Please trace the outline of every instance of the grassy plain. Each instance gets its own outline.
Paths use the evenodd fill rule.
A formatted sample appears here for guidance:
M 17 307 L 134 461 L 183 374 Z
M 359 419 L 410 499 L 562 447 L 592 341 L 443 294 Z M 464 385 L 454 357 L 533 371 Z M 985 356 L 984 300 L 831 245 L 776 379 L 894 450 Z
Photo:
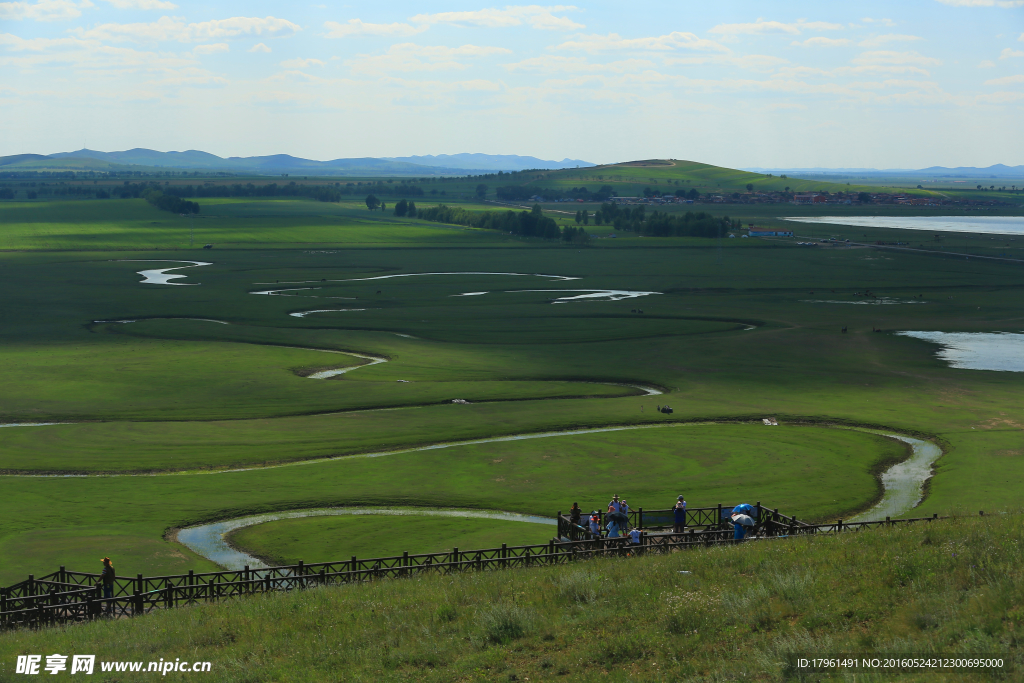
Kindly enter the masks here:
M 73 478 L 4 478 L 9 492 L 0 503 L 0 543 L 5 581 L 61 565 L 89 567 L 102 555 L 116 552 L 125 571 L 152 573 L 210 566 L 162 537 L 168 527 L 257 511 L 341 504 L 463 506 L 552 515 L 575 495 L 604 499 L 614 490 L 647 507 L 660 507 L 684 491 L 694 505 L 757 499 L 802 517 L 833 518 L 863 507 L 878 493 L 872 467 L 895 457 L 886 439 L 799 424 L 868 424 L 930 436 L 946 449 L 921 510 L 1001 509 L 1019 500 L 1022 379 L 1018 374 L 954 370 L 935 358 L 933 345 L 889 333 L 896 330 L 1020 331 L 1024 301 L 1024 264 L 955 257 L 952 237 L 919 253 L 824 247 L 803 250 L 784 241 L 623 238 L 595 240 L 591 248 L 575 248 L 370 213 L 353 202 L 204 200 L 193 249 L 187 249 L 187 222 L 134 199 L 0 205 L 0 350 L 0 422 L 52 421 L 76 424 L 0 428 L 0 470 L 35 473 L 150 473 L 279 463 L 517 434 L 604 426 L 781 418 L 782 428 L 732 424 L 515 441 L 228 474 Z M 163 265 L 130 263 L 120 259 L 206 260 L 214 265 L 181 270 L 186 286 L 142 285 L 137 270 Z M 327 351 L 350 351 L 389 359 L 327 381 L 302 377 L 311 370 L 363 362 Z M 631 300 L 552 302 L 583 288 L 659 292 Z M 722 207 L 755 223 L 776 220 L 794 207 Z M 1019 242 L 964 241 L 981 254 L 1015 251 Z M 911 231 L 856 229 L 862 239 L 906 240 Z M 875 306 L 857 294 L 867 289 L 901 303 Z M 809 225 L 808 232 L 859 237 L 850 229 Z M 477 274 L 371 279 L 390 275 L 464 272 Z M 649 396 L 625 383 L 659 387 L 665 394 Z M 366 309 L 295 316 L 291 313 L 335 308 Z M 293 289 L 282 296 L 253 295 L 266 289 Z M 687 438 L 683 456 L 672 443 Z M 652 410 L 668 403 L 671 416 Z
M 692 506 L 761 501 L 810 519 L 863 508 L 879 493 L 872 472 L 878 464 L 905 458 L 903 445 L 888 439 L 854 431 L 811 427 L 769 429 L 761 425 L 690 425 L 466 445 L 374 457 L 347 457 L 320 463 L 211 474 L 175 474 L 163 476 L 31 477 L 15 479 L 0 505 L 0 552 L 6 559 L 0 571 L 0 582 L 60 565 L 90 567 L 104 554 L 119 558 L 118 571 L 126 575 L 164 573 L 180 569 L 187 550 L 160 540 L 167 529 L 213 520 L 276 510 L 360 505 L 478 508 L 549 516 L 577 501 L 584 507 L 605 506 L 612 493 L 620 493 L 636 507 L 666 508 L 683 492 Z M 321 557 L 323 540 L 312 530 L 300 538 L 308 562 Z M 241 427 L 233 442 L 256 448 L 264 435 Z M 51 542 L 41 544 L 39 531 L 45 529 Z
M 397 556 L 407 551 L 411 554 L 449 551 L 453 548 L 471 549 L 497 547 L 504 542 L 509 546 L 547 543 L 553 537 L 553 527 L 545 524 L 487 519 L 372 515 L 341 515 L 341 516 L 278 520 L 239 529 L 229 535 L 228 541 L 233 546 L 276 565 L 296 564 L 314 552 L 320 555 L 340 558 Z
M 1002 671 L 982 670 L 871 673 L 867 680 L 965 682 L 1019 679 L 1023 660 L 1019 634 L 1024 598 L 1024 522 L 1018 514 L 996 520 L 989 517 L 837 536 L 785 540 L 630 559 L 604 559 L 568 566 L 446 576 L 429 576 L 352 586 L 299 591 L 158 612 L 141 619 L 102 621 L 60 630 L 6 632 L 0 638 L 0 677 L 11 678 L 18 653 L 95 653 L 99 661 L 155 661 L 159 658 L 212 662 L 208 680 L 230 682 L 269 680 L 296 683 L 319 681 L 615 681 L 802 680 L 784 663 L 791 654 L 956 655 L 995 654 L 1005 662 Z M 812 675 L 803 680 L 851 680 L 848 671 L 834 676 Z M 96 680 L 124 680 L 124 674 L 102 674 L 97 663 Z M 195 680 L 196 674 L 168 673 L 166 680 Z

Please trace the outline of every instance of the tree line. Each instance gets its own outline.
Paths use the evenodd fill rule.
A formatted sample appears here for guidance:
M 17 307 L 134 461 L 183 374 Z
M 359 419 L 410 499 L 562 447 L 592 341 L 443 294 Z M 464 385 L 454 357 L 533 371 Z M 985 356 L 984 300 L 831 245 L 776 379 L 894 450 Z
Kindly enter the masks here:
M 471 212 L 459 207 L 453 207 L 442 204 L 438 206 L 417 210 L 416 217 L 425 220 L 500 231 L 527 237 L 535 237 L 550 240 L 559 240 L 576 244 L 585 244 L 589 242 L 589 235 L 581 228 L 570 227 L 561 230 L 554 220 L 544 215 L 539 205 L 535 205 L 530 211 L 478 212 Z
M 298 184 L 294 182 L 280 185 L 273 183 L 265 185 L 243 184 L 226 185 L 170 186 L 163 188 L 164 193 L 185 198 L 224 197 L 270 197 L 274 196 L 295 197 L 307 197 L 326 202 L 338 202 L 342 196 L 361 195 L 367 188 L 361 183 L 357 184 L 353 183 L 328 185 L 314 185 Z M 391 185 L 382 183 L 372 186 L 374 194 L 406 196 L 424 196 L 424 191 L 419 186 L 405 184 Z
M 630 231 L 649 236 L 681 236 L 711 238 L 724 236 L 729 229 L 740 229 L 740 221 L 733 221 L 728 216 L 718 217 L 705 212 L 695 212 L 689 211 L 684 214 L 672 214 L 665 212 L 654 211 L 648 217 L 645 206 L 621 207 L 613 203 L 604 203 L 595 214 L 595 221 L 611 223 L 616 230 Z
M 597 192 L 592 192 L 585 187 L 574 187 L 570 189 L 545 188 L 534 186 L 505 186 L 496 188 L 496 194 L 499 199 L 507 201 L 525 201 L 531 199 L 535 196 L 539 196 L 546 201 L 552 201 L 560 199 L 578 199 L 595 202 L 599 201 L 604 202 L 617 194 L 610 186 L 604 185 Z

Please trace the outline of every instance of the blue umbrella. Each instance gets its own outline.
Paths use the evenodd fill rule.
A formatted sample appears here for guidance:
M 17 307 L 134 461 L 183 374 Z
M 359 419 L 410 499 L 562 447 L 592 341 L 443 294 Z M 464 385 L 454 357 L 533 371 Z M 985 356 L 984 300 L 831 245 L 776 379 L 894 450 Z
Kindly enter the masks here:
M 755 509 L 751 505 L 747 504 L 740 504 L 733 508 L 733 514 L 737 514 L 752 515 L 755 513 Z

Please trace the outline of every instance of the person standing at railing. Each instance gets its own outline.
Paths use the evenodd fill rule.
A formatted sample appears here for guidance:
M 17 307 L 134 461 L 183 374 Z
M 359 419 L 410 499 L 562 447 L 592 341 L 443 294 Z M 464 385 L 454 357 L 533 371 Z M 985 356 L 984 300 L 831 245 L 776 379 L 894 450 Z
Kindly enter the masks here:
M 674 533 L 685 533 L 686 515 L 686 502 L 683 495 L 679 495 L 676 503 L 673 509 L 674 521 Z
M 619 508 L 619 512 L 628 517 L 630 509 L 626 501 L 624 499 L 620 501 Z
M 581 510 L 578 503 L 574 502 L 570 510 L 570 523 L 575 526 L 580 526 L 581 518 Z
M 113 598 L 113 591 L 115 579 L 115 570 L 109 557 L 105 557 L 101 559 L 103 567 L 100 576 L 100 580 L 97 584 L 97 587 L 102 587 L 104 599 L 109 600 Z M 107 606 L 107 611 L 110 612 L 113 608 L 112 604 L 108 601 Z
M 619 495 L 615 494 L 609 504 L 608 512 L 618 512 L 620 508 Z

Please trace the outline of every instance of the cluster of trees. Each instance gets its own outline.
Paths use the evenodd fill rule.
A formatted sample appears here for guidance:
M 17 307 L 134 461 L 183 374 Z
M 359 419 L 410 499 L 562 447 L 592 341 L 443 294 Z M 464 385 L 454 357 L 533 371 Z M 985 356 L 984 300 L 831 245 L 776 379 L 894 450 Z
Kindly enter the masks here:
M 647 198 L 673 195 L 684 199 L 697 200 L 701 195 L 697 190 L 691 189 L 688 191 L 684 189 L 678 189 L 671 193 L 645 187 L 643 191 L 643 196 Z
M 168 186 L 162 189 L 164 193 L 184 198 L 219 197 L 307 197 L 327 202 L 338 202 L 344 196 L 359 195 L 366 191 L 364 183 L 342 183 L 309 185 L 292 182 L 279 185 L 275 183 L 260 185 L 253 184 Z M 408 196 L 423 196 L 424 192 L 421 187 L 404 183 L 393 185 L 381 182 L 372 185 L 374 194 Z
M 417 209 L 414 201 L 402 199 L 395 206 L 394 211 L 394 215 L 400 217 L 404 216 L 417 217 Z
M 729 229 L 739 229 L 741 222 L 731 220 L 728 216 L 718 217 L 705 212 L 687 212 L 683 214 L 672 214 L 655 211 L 648 216 L 644 206 L 628 207 L 620 207 L 613 203 L 604 203 L 595 215 L 595 221 L 612 223 L 616 230 L 631 231 L 650 236 L 683 236 L 712 238 L 724 236 Z
M 568 238 L 553 219 L 544 216 L 539 205 L 535 205 L 531 211 L 479 212 L 471 212 L 459 207 L 452 207 L 442 204 L 437 206 L 418 210 L 416 214 L 420 219 L 486 229 L 491 229 L 523 236 L 555 240 L 563 240 L 575 243 L 581 243 L 589 240 L 589 236 L 583 238 L 584 230 L 575 228 L 566 228 L 571 231 Z
M 524 201 L 538 195 L 547 201 L 553 201 L 559 199 L 581 199 L 585 201 L 603 202 L 616 195 L 615 191 L 610 186 L 604 185 L 596 192 L 592 192 L 585 187 L 574 187 L 568 190 L 530 186 L 506 186 L 496 188 L 497 198 L 508 201 Z
M 165 194 L 156 189 L 151 189 L 144 193 L 145 200 L 159 209 L 181 214 L 198 214 L 200 210 L 199 204 L 171 195 Z

